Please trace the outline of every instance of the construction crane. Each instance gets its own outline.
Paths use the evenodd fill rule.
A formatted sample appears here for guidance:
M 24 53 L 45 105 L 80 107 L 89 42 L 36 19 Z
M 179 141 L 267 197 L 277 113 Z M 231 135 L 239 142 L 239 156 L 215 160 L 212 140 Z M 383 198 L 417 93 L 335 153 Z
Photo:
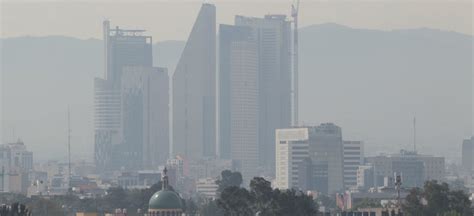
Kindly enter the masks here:
M 299 122 L 299 116 L 298 112 L 299 112 L 299 85 L 298 62 L 298 19 L 299 5 L 300 1 L 298 0 L 294 0 L 294 1 L 292 5 L 291 15 L 293 19 L 293 54 L 293 124 L 294 126 L 298 126 Z

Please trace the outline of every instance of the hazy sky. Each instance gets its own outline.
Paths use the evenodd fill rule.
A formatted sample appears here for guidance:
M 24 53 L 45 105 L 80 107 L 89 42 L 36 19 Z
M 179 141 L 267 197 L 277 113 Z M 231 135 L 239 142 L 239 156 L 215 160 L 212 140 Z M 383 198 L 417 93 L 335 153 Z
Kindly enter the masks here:
M 31 0 L 1 0 L 2 37 L 9 37 L 29 35 L 33 36 L 60 35 L 72 36 L 86 39 L 101 37 L 101 21 L 106 18 L 110 19 L 113 25 L 119 25 L 124 27 L 141 28 L 148 30 L 149 34 L 153 36 L 155 41 L 170 40 L 185 40 L 191 29 L 201 3 L 206 2 L 215 3 L 217 10 L 217 23 L 233 23 L 234 15 L 264 16 L 264 14 L 275 13 L 289 14 L 292 0 L 223 0 L 203 1 L 187 0 L 129 1 L 85 0 L 81 1 L 69 0 L 55 0 L 51 1 Z M 413 1 L 403 0 L 353 0 L 349 1 L 333 0 L 302 0 L 300 6 L 300 20 L 301 26 L 331 22 L 358 28 L 381 29 L 388 30 L 393 29 L 426 27 L 472 34 L 472 0 L 417 0 Z
M 133 1 L 89 0 L 78 1 L 74 0 L 0 0 L 0 37 L 64 35 L 86 39 L 91 38 L 101 38 L 102 30 L 102 21 L 107 18 L 111 20 L 112 26 L 118 25 L 125 28 L 135 28 L 146 29 L 155 42 L 167 40 L 186 40 L 194 22 L 201 5 L 204 1 L 184 0 Z M 431 28 L 459 32 L 472 35 L 472 23 L 473 0 L 349 0 L 301 0 L 300 11 L 300 26 L 305 26 L 331 22 L 357 28 L 378 29 L 385 30 L 415 28 Z M 261 17 L 266 14 L 289 14 L 292 0 L 214 0 L 206 2 L 216 4 L 217 14 L 217 23 L 232 24 L 235 15 L 241 15 Z M 92 130 L 83 130 L 87 134 L 80 137 L 75 137 L 74 143 L 91 143 L 93 136 Z M 14 133 L 15 128 L 10 125 L 4 125 L 3 138 L 0 132 L 0 141 L 5 141 L 7 136 L 5 131 Z M 28 121 L 16 124 L 17 134 L 21 134 L 21 127 L 29 126 Z M 63 139 L 64 130 L 55 135 L 59 140 Z M 2 98 L 0 98 L 0 113 L 3 113 Z M 63 115 L 64 113 L 50 113 L 50 115 Z M 92 145 L 88 145 L 88 151 L 92 151 Z M 347 127 L 347 132 L 356 129 Z M 4 81 L 0 72 L 0 83 Z M 0 95 L 4 93 L 0 85 Z M 0 55 L 0 66 L 2 58 Z

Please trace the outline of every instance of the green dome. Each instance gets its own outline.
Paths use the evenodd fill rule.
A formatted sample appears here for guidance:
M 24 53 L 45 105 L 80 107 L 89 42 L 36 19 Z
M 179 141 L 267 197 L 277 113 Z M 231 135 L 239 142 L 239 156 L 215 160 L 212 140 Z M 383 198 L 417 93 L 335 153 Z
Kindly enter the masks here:
M 150 198 L 149 205 L 149 209 L 181 209 L 183 208 L 182 201 L 178 194 L 173 191 L 169 190 L 162 190 L 157 192 Z

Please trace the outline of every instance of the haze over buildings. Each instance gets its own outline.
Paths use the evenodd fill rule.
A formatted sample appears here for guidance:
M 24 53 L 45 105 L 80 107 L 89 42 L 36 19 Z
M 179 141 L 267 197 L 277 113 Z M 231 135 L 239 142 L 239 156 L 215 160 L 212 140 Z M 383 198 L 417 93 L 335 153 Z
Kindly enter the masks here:
M 194 160 L 206 157 L 216 157 L 216 92 L 216 29 L 215 6 L 210 4 L 203 4 L 201 8 L 178 63 L 172 79 L 173 109 L 173 154 L 180 155 L 184 158 Z
M 156 167 L 167 160 L 169 155 L 169 99 L 168 74 L 166 68 L 152 68 L 152 37 L 143 35 L 144 30 L 127 30 L 116 27 L 111 29 L 109 21 L 104 21 L 104 51 L 105 57 L 104 78 L 95 78 L 95 161 L 98 169 L 105 172 L 121 169 L 140 169 Z
M 202 198 L 210 198 L 205 205 L 221 208 L 223 198 L 233 199 L 234 192 L 241 192 L 248 203 L 248 212 L 261 208 L 255 185 L 273 191 L 267 204 L 281 211 L 280 200 L 325 195 L 332 197 L 340 209 L 353 209 L 354 200 L 367 198 L 382 205 L 398 206 L 406 191 L 432 180 L 449 182 L 463 190 L 474 192 L 473 138 L 462 140 L 467 135 L 472 136 L 472 99 L 472 46 L 473 36 L 430 29 L 383 31 L 350 28 L 332 23 L 296 29 L 297 9 L 292 5 L 291 17 L 285 13 L 234 14 L 233 24 L 224 24 L 218 19 L 219 7 L 205 2 L 196 12 L 188 15 L 194 19 L 186 41 L 153 43 L 160 35 L 152 35 L 142 22 L 135 22 L 133 28 L 112 27 L 108 19 L 103 20 L 103 40 L 81 40 L 59 37 L 2 39 L 7 45 L 5 69 L 9 82 L 2 82 L 2 89 L 8 89 L 6 110 L 7 120 L 2 120 L 2 133 L 11 122 L 18 123 L 24 118 L 33 123 L 26 136 L 37 133 L 44 134 L 49 144 L 42 146 L 42 139 L 33 139 L 32 145 L 46 153 L 48 161 L 33 164 L 33 153 L 21 142 L 0 145 L 1 192 L 10 191 L 28 196 L 73 195 L 80 200 L 115 197 L 115 192 L 130 204 L 139 215 L 148 208 L 142 204 L 149 199 L 148 213 L 166 212 L 176 214 L 183 212 L 186 199 L 194 199 L 202 207 Z M 69 105 L 72 101 L 80 129 L 70 128 L 69 109 L 66 124 L 51 132 L 47 130 L 61 114 L 56 106 Z M 73 157 L 50 160 L 70 145 L 71 137 L 84 139 L 73 145 Z M 178 21 L 166 16 L 167 25 L 161 27 L 179 31 Z M 87 149 L 93 145 L 93 159 L 78 156 Z M 86 122 L 93 125 L 87 136 L 94 136 L 90 141 L 78 132 L 86 131 Z M 152 195 L 150 191 L 161 185 L 162 190 Z M 411 125 L 413 116 L 420 120 L 418 125 Z M 30 118 L 48 113 L 47 119 Z M 413 151 L 402 149 L 413 144 Z M 61 208 L 66 212 L 68 207 L 65 203 Z M 13 126 L 12 137 L 17 137 Z M 250 192 L 244 188 L 250 184 Z M 53 78 L 51 83 L 44 81 Z

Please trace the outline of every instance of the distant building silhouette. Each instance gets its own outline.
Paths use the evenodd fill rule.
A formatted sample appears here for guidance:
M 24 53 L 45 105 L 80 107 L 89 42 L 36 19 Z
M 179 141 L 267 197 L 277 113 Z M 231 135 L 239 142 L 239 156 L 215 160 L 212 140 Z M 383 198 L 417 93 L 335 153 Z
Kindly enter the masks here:
M 288 128 L 291 124 L 291 28 L 290 23 L 285 15 L 267 15 L 263 18 L 235 16 L 235 26 L 246 26 L 251 28 L 252 37 L 256 39 L 258 51 L 258 95 L 259 122 L 258 126 L 259 140 L 258 139 L 259 164 L 267 170 L 273 171 L 275 166 L 275 129 L 280 128 Z
M 138 169 L 155 167 L 167 159 L 169 150 L 169 139 L 168 135 L 169 125 L 168 117 L 169 109 L 168 85 L 169 81 L 166 69 L 152 67 L 152 37 L 144 35 L 144 30 L 129 30 L 110 27 L 109 21 L 104 21 L 104 45 L 105 71 L 104 78 L 96 78 L 94 83 L 95 127 L 95 162 L 99 172 L 111 171 L 123 168 L 128 169 Z
M 152 169 L 160 165 L 165 163 L 169 156 L 169 132 L 168 128 L 169 120 L 169 103 L 168 89 L 169 85 L 168 73 L 165 68 L 149 67 L 124 67 L 122 77 L 122 106 L 123 144 L 120 152 L 122 161 L 131 168 Z
M 258 84 L 258 76 L 259 62 L 257 44 L 251 33 L 251 29 L 247 27 L 224 25 L 220 25 L 219 34 L 220 38 L 219 43 L 219 82 L 220 98 L 219 102 L 220 128 L 220 157 L 226 159 L 232 159 L 239 163 L 244 179 L 249 180 L 257 175 L 258 160 L 259 156 L 258 151 L 258 138 L 259 134 L 258 121 L 259 112 L 258 105 L 259 93 Z
M 422 155 L 412 152 L 402 150 L 399 154 L 381 155 L 373 157 L 367 157 L 365 160 L 373 166 L 374 174 L 374 186 L 383 186 L 386 178 L 390 178 L 393 179 L 395 173 L 400 173 L 403 179 L 403 187 L 422 187 L 425 181 L 434 180 L 442 181 L 445 176 L 445 162 L 443 157 L 439 157 L 427 155 Z
M 173 93 L 173 141 L 172 151 L 174 155 L 180 155 L 187 160 L 194 160 L 209 156 L 213 158 L 216 154 L 216 72 L 216 10 L 214 5 L 208 4 L 203 4 L 198 15 L 175 70 L 172 83 Z
M 474 166 L 474 137 L 469 138 L 471 139 L 467 139 L 463 140 L 462 149 L 462 165 L 463 169 L 470 173 L 473 172 Z

